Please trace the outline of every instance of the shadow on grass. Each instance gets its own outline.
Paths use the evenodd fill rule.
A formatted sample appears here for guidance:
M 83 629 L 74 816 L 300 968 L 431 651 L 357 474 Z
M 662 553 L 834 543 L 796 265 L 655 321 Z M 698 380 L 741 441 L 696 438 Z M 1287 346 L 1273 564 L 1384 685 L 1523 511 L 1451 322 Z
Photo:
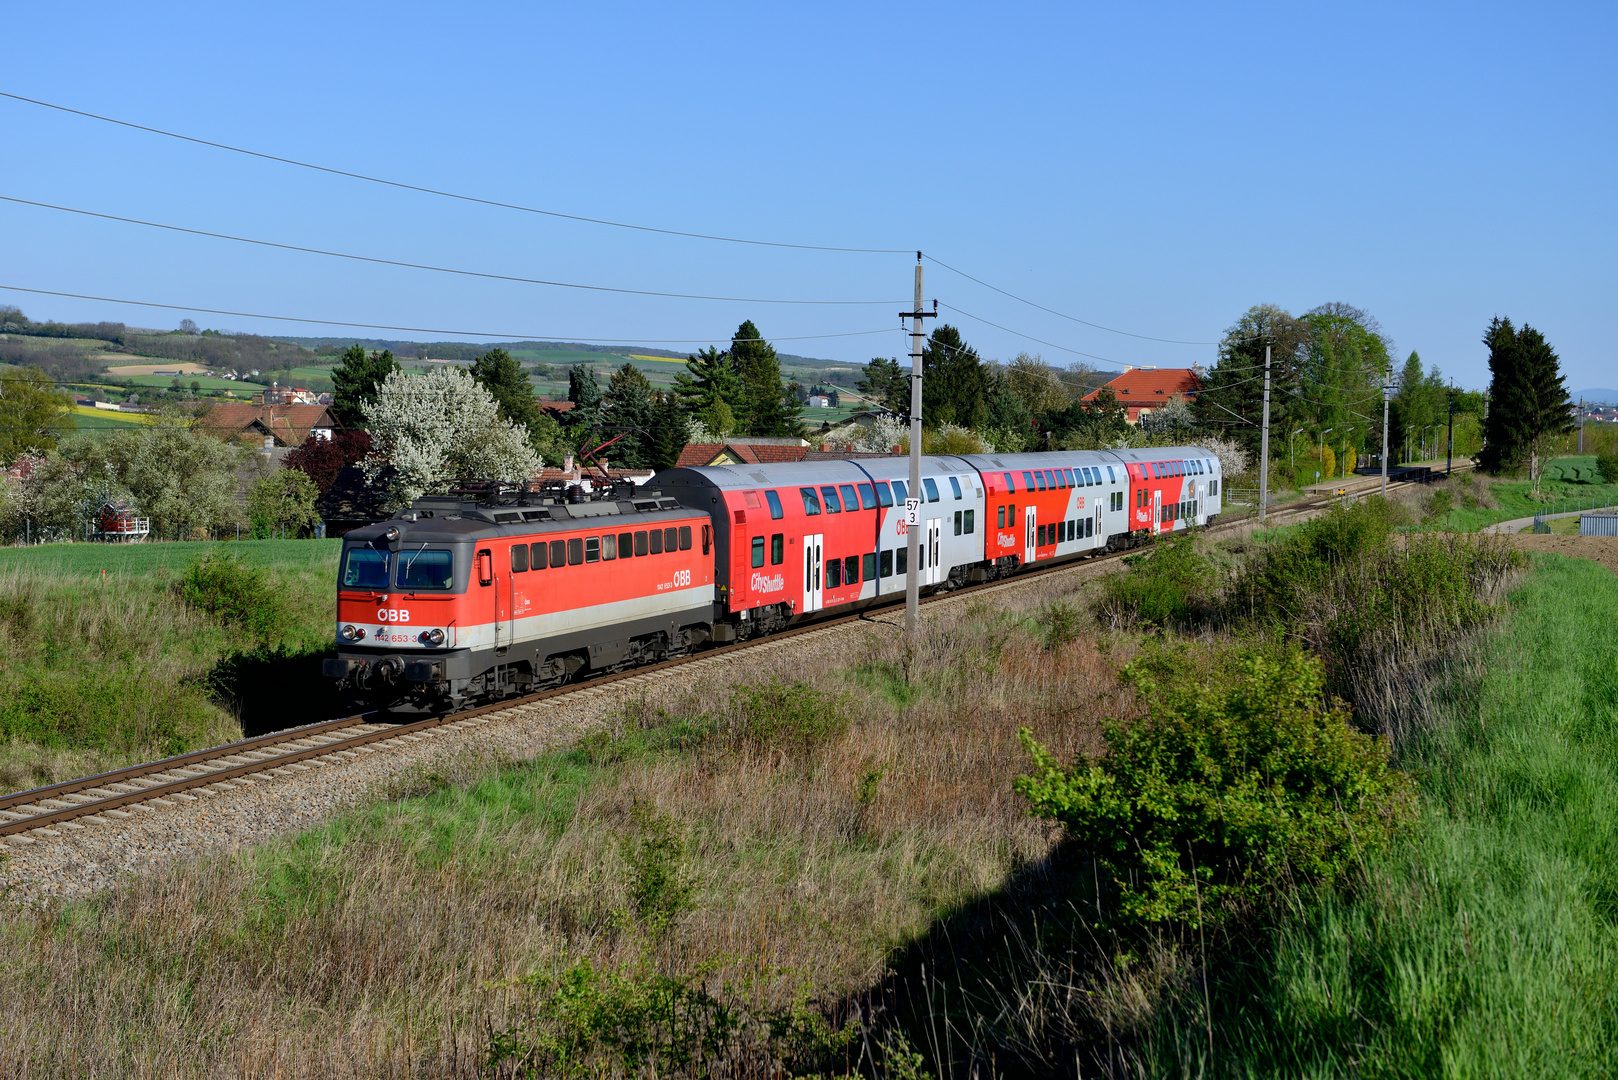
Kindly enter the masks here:
M 347 703 L 337 691 L 333 681 L 322 674 L 322 659 L 336 655 L 335 648 L 299 648 L 283 645 L 230 654 L 221 660 L 207 676 L 211 696 L 238 714 L 245 738 L 297 726 L 319 722 L 344 715 Z

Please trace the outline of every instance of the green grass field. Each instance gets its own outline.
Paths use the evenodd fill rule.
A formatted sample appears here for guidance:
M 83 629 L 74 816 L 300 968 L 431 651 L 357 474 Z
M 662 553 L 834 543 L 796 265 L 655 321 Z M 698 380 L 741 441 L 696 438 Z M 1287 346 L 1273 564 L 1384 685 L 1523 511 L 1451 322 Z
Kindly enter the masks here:
M 87 407 L 76 406 L 69 409 L 71 418 L 77 430 L 93 432 L 113 430 L 122 430 L 142 426 L 148 422 L 138 414 L 130 415 Z
M 197 542 L 152 542 L 129 544 L 106 544 L 84 543 L 42 545 L 31 547 L 0 547 L 0 572 L 23 570 L 57 576 L 99 576 L 102 572 L 122 576 L 176 573 L 197 556 L 213 549 L 228 550 L 263 566 L 298 572 L 324 572 L 334 576 L 342 541 L 332 540 L 246 540 L 224 544 Z
M 198 383 L 203 390 L 218 391 L 232 391 L 246 395 L 261 392 L 267 388 L 267 384 L 196 375 L 163 376 L 153 375 L 127 376 L 128 383 L 137 386 L 171 388 L 177 379 L 183 389 L 190 389 L 193 382 Z
M 1618 577 L 1588 561 L 1541 555 L 1534 573 L 1511 597 L 1508 622 L 1461 672 L 1446 706 L 1430 718 L 1424 737 L 1402 755 L 1421 785 L 1422 814 L 1407 844 L 1365 867 L 1365 883 L 1350 896 L 1307 906 L 1286 924 L 1262 967 L 1230 972 L 1210 992 L 1234 1006 L 1214 1031 L 1218 1075 L 1317 1077 L 1518 1077 L 1611 1076 L 1618 1072 L 1618 930 L 1612 916 L 1618 884 L 1618 642 L 1611 631 Z

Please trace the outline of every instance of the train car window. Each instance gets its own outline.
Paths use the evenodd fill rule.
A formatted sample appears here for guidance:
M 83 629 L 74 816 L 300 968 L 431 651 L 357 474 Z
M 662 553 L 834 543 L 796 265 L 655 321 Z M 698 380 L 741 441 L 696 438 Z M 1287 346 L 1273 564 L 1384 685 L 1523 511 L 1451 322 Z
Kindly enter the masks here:
M 649 531 L 649 553 L 655 555 L 662 554 L 664 549 L 663 541 L 664 537 L 662 529 L 653 529 Z
M 1006 516 L 1006 507 L 1002 505 L 997 508 L 997 528 L 1005 528 Z
M 1016 490 L 1012 473 L 1006 471 L 1003 475 L 1006 485 L 1007 494 L 1014 494 Z
M 1086 538 L 1093 536 L 1094 528 L 1094 519 L 1088 517 L 1084 519 L 1085 523 L 1085 534 Z
M 825 512 L 829 514 L 841 513 L 841 506 L 835 486 L 821 486 L 820 493 Z
M 748 490 L 744 492 L 744 503 L 747 508 L 754 509 L 758 509 L 762 507 L 758 497 L 758 493 L 753 490 Z
M 776 533 L 770 537 L 770 559 L 771 565 L 781 565 L 784 560 L 784 534 Z
M 843 484 L 839 488 L 843 506 L 852 513 L 862 507 L 853 485 Z
M 679 542 L 678 527 L 670 527 L 663 530 L 664 534 L 664 544 L 666 552 L 676 552 L 679 548 Z
M 645 556 L 649 553 L 648 544 L 648 533 L 643 530 L 634 532 L 633 544 L 633 548 L 635 556 Z
M 906 500 L 908 496 L 906 482 L 901 480 L 893 480 L 891 483 L 894 505 L 902 505 Z
M 711 542 L 709 525 L 704 524 L 701 531 L 702 539 L 702 553 L 705 555 L 709 554 Z
M 546 544 L 542 542 L 531 545 L 531 570 L 545 570 L 548 562 Z
M 1059 486 L 1057 481 L 1056 474 L 1051 470 L 1044 470 L 1044 476 L 1047 482 L 1049 490 L 1058 490 Z
M 1032 479 L 1034 483 L 1030 485 L 1030 490 L 1046 491 L 1045 473 L 1041 471 L 1032 474 Z
M 974 525 L 975 513 L 975 509 L 967 509 L 965 512 L 965 534 L 973 534 L 975 530 Z
M 963 496 L 959 481 L 955 476 L 950 476 L 949 481 L 955 500 L 961 500 Z
M 784 512 L 781 501 L 778 494 L 775 490 L 766 490 L 765 497 L 769 507 L 772 520 L 781 520 L 784 516 Z
M 398 588 L 410 591 L 432 590 L 437 592 L 453 588 L 453 554 L 448 551 L 433 551 L 402 552 L 398 559 L 397 577 L 396 584 Z M 489 562 L 492 573 L 492 555 Z
M 600 537 L 589 537 L 584 540 L 585 556 L 585 562 L 590 563 L 596 563 L 601 561 L 600 546 Z
M 933 478 L 927 478 L 922 481 L 922 485 L 928 502 L 938 502 L 940 498 L 936 483 Z
M 957 536 L 962 535 L 963 519 L 963 515 L 962 511 L 955 511 L 953 517 L 953 535 Z
M 386 589 L 388 585 L 391 553 L 367 548 L 353 547 L 347 551 L 342 581 L 344 587 Z
M 1108 484 L 1117 483 L 1113 467 L 1109 465 L 1107 466 Z
M 873 552 L 863 555 L 863 580 L 870 580 L 876 577 L 877 573 L 877 554 Z
M 690 526 L 679 526 L 678 541 L 679 550 L 683 551 L 690 550 L 692 546 L 692 534 Z
M 859 582 L 860 556 L 848 556 L 844 561 L 845 564 L 844 573 L 846 583 L 851 584 L 855 584 Z
M 630 532 L 625 532 L 618 535 L 617 545 L 616 545 L 619 556 L 623 558 L 631 558 L 634 553 L 634 534 Z
M 492 555 L 488 549 L 477 551 L 476 560 L 480 586 L 486 586 L 491 585 L 494 579 Z
M 894 571 L 893 562 L 893 551 L 890 549 L 881 552 L 879 562 L 879 576 L 887 577 L 892 576 Z
M 526 572 L 528 568 L 528 546 L 520 544 L 513 546 L 510 550 L 511 569 L 513 573 L 519 573 Z
M 877 482 L 875 486 L 877 500 L 880 507 L 889 507 L 893 505 L 893 498 L 888 482 Z
M 900 547 L 896 549 L 896 576 L 904 576 L 907 572 L 908 547 Z
M 1078 523 L 1076 519 L 1069 522 L 1067 530 L 1069 540 L 1077 539 Z
M 567 541 L 567 547 L 568 565 L 580 565 L 584 560 L 584 543 L 582 538 L 572 538 Z
M 1016 527 L 1016 503 L 1007 503 L 1006 520 L 1006 527 L 1011 528 Z
M 876 509 L 878 505 L 875 491 L 871 483 L 863 483 L 858 485 L 861 508 L 865 510 Z
M 566 543 L 560 539 L 549 543 L 549 563 L 552 568 L 558 568 L 566 565 Z
M 1070 489 L 1078 485 L 1074 469 L 1068 468 L 1060 471 L 1060 474 L 1065 481 L 1065 486 Z
M 805 487 L 799 490 L 803 501 L 805 516 L 817 516 L 821 514 L 821 508 L 814 488 Z
M 760 568 L 764 566 L 765 546 L 765 540 L 763 536 L 752 538 L 751 545 L 751 567 Z
M 1041 524 L 1036 527 L 1036 546 L 1043 546 L 1046 542 L 1046 526 Z
M 616 559 L 617 555 L 617 536 L 614 534 L 606 534 L 601 538 L 602 548 L 602 557 L 603 561 L 612 561 Z
M 840 559 L 832 558 L 825 561 L 825 588 L 839 588 L 842 584 L 842 563 Z

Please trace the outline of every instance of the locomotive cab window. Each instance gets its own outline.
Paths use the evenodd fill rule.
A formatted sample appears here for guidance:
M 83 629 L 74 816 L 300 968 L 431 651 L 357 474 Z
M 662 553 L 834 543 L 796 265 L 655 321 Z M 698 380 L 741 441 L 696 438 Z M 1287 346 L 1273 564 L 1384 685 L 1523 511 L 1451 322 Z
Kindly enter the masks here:
M 778 520 L 784 518 L 784 512 L 781 501 L 778 494 L 775 490 L 766 490 L 765 497 L 770 510 L 770 515 L 772 520 Z
M 360 547 L 351 547 L 346 554 L 342 583 L 344 587 L 386 589 L 388 585 L 391 556 L 389 552 Z
M 396 578 L 396 588 L 408 591 L 445 591 L 454 587 L 453 552 L 442 550 L 424 550 L 400 554 Z
M 690 526 L 680 526 L 678 533 L 678 546 L 680 551 L 690 550 L 692 546 L 692 532 Z
M 644 530 L 634 532 L 633 541 L 633 548 L 635 556 L 645 556 L 649 553 L 648 542 L 648 533 Z M 556 547 L 553 544 L 553 553 Z
M 543 570 L 547 568 L 548 561 L 547 556 L 547 544 L 542 542 L 531 545 L 531 570 Z
M 549 563 L 551 568 L 559 568 L 566 565 L 566 541 L 556 540 L 549 543 Z
M 663 553 L 664 547 L 664 537 L 663 530 L 657 529 L 649 530 L 650 554 L 655 555 Z
M 670 527 L 663 530 L 665 551 L 674 552 L 680 549 L 679 536 L 679 531 L 678 527 Z M 689 549 L 689 534 L 687 534 L 685 547 Z
M 568 565 L 580 565 L 584 560 L 584 543 L 583 538 L 574 538 L 566 541 Z

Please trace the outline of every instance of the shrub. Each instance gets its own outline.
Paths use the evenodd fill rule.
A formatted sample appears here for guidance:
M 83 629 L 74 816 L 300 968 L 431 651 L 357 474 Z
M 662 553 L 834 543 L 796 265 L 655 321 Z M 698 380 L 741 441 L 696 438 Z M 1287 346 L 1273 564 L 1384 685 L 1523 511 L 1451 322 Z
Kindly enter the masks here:
M 235 555 L 215 551 L 198 556 L 188 565 L 177 584 L 179 595 L 187 604 L 216 618 L 229 629 L 238 628 L 252 641 L 260 642 L 280 638 L 288 618 L 285 605 L 265 570 Z
M 1604 482 L 1608 484 L 1618 484 L 1618 452 L 1605 452 L 1597 455 L 1596 463 Z
M 656 934 L 667 929 L 678 915 L 689 908 L 693 887 L 684 870 L 685 842 L 676 832 L 671 818 L 648 803 L 637 799 L 631 810 L 631 815 L 640 832 L 628 855 L 632 876 L 630 892 L 636 915 Z
M 1158 626 L 1187 621 L 1212 586 L 1213 573 L 1210 564 L 1196 552 L 1193 539 L 1188 535 L 1180 534 L 1163 540 L 1149 555 L 1129 556 L 1124 560 L 1130 567 L 1130 573 L 1109 576 L 1105 581 L 1097 612 L 1114 626 L 1136 622 Z
M 734 717 L 730 732 L 732 741 L 743 749 L 754 751 L 783 750 L 801 758 L 841 736 L 849 726 L 847 702 L 796 680 L 787 682 L 772 679 L 768 682 L 738 687 L 733 693 L 731 705 Z
M 1154 653 L 1125 667 L 1125 676 L 1150 706 L 1149 716 L 1132 724 L 1107 721 L 1108 750 L 1096 761 L 1064 766 L 1025 729 L 1020 735 L 1036 769 L 1016 782 L 1035 815 L 1061 821 L 1074 841 L 1092 853 L 1115 876 L 1122 922 L 1140 924 L 1217 922 L 1248 905 L 1262 903 L 1287 882 L 1329 886 L 1340 880 L 1360 854 L 1383 846 L 1412 805 L 1409 778 L 1389 766 L 1389 746 L 1350 727 L 1347 707 L 1325 700 L 1322 664 L 1296 647 L 1250 647 L 1188 664 L 1183 653 Z

